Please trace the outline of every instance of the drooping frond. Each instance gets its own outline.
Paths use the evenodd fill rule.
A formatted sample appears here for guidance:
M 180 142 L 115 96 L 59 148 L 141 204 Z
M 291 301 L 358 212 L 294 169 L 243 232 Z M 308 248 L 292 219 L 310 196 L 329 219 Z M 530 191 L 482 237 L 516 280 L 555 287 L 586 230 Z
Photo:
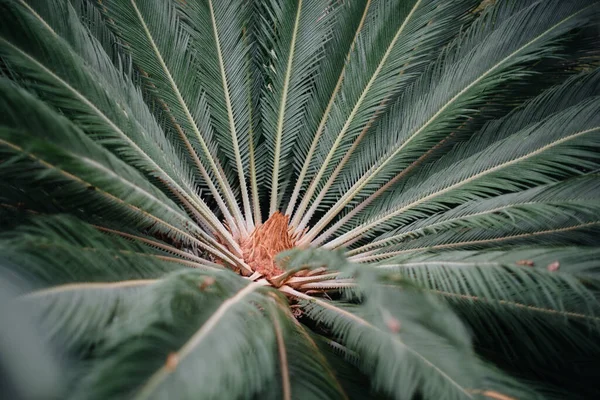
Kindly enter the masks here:
M 361 372 L 357 365 L 358 356 L 337 342 L 328 338 L 318 335 L 313 335 L 313 339 L 318 346 L 323 355 L 334 368 L 337 379 L 343 387 L 351 400 L 358 400 L 366 398 L 377 400 L 382 400 L 388 398 L 381 393 L 374 390 L 369 381 L 367 376 Z
M 273 311 L 283 315 L 279 316 L 275 315 L 273 319 L 273 326 L 275 331 L 279 358 L 277 378 L 271 381 L 272 386 L 267 386 L 258 397 L 268 399 L 291 399 L 302 398 L 325 399 L 347 399 L 348 395 L 338 381 L 334 371 L 320 351 L 317 345 L 307 329 L 296 321 L 290 313 L 280 305 Z M 282 316 L 287 314 L 287 318 Z
M 157 250 L 152 251 L 146 246 L 117 237 L 107 235 L 98 230 L 71 217 L 59 216 L 39 217 L 13 231 L 4 232 L 1 238 L 2 258 L 21 267 L 15 272 L 31 280 L 39 287 L 45 287 L 80 282 L 117 282 L 130 279 L 140 280 L 157 278 L 169 272 L 194 266 L 201 269 L 219 269 L 216 265 L 206 261 L 193 263 L 189 263 L 183 258 L 173 256 L 163 251 Z
M 84 282 L 59 285 L 29 293 L 15 301 L 24 307 L 29 307 L 35 310 L 47 337 L 62 349 L 84 357 L 89 351 L 90 346 L 96 346 L 104 340 L 105 332 L 116 319 L 126 318 L 132 307 L 142 298 L 149 297 L 143 289 L 158 282 L 158 279 L 135 279 L 117 282 Z M 151 319 L 147 313 L 146 318 Z
M 397 257 L 376 267 L 385 271 L 396 272 L 404 279 L 414 280 L 418 284 L 432 290 L 438 290 L 444 293 L 469 296 L 479 296 L 490 302 L 505 302 L 516 307 L 520 304 L 525 308 L 530 307 L 532 312 L 554 314 L 558 317 L 580 318 L 595 323 L 599 303 L 593 293 L 597 288 L 596 273 L 574 272 L 581 268 L 575 255 L 586 249 L 565 247 L 554 249 L 530 247 L 525 250 L 505 251 L 453 251 L 440 253 L 426 252 L 408 257 Z M 530 290 L 536 286 L 545 287 L 544 291 Z M 595 254 L 596 250 L 588 250 L 587 256 Z
M 507 251 L 452 251 L 440 253 L 426 252 L 408 257 L 397 257 L 377 267 L 386 273 L 394 275 L 403 280 L 407 279 L 426 288 L 451 305 L 478 332 L 486 332 L 486 336 L 479 340 L 487 346 L 501 346 L 501 351 L 506 359 L 516 359 L 520 353 L 527 351 L 527 355 L 518 362 L 533 365 L 551 363 L 555 366 L 555 359 L 543 349 L 569 342 L 573 353 L 597 352 L 597 335 L 599 322 L 598 277 L 596 264 L 590 261 L 597 257 L 598 250 L 575 247 L 553 248 L 529 247 Z
M 269 380 L 274 378 L 276 364 L 275 333 L 268 321 L 268 314 L 272 306 L 273 298 L 267 295 L 268 289 L 257 283 L 245 283 L 231 273 L 212 275 L 187 272 L 169 277 L 161 283 L 147 289 L 156 291 L 154 301 L 138 302 L 126 318 L 118 321 L 108 333 L 108 340 L 97 353 L 103 354 L 93 372 L 84 379 L 78 390 L 87 396 L 91 393 L 94 398 L 105 398 L 124 393 L 133 398 L 159 398 L 176 393 L 178 398 L 187 399 L 197 398 L 199 394 L 212 398 L 223 396 L 234 398 L 259 391 Z M 145 309 L 160 317 L 154 322 L 149 318 L 140 318 Z M 145 354 L 149 349 L 154 349 L 152 358 L 140 359 L 139 354 Z M 239 359 L 239 354 L 246 354 L 243 358 Z M 138 329 L 125 328 L 132 325 Z
M 377 297 L 360 306 L 312 298 L 285 286 L 283 291 L 300 299 L 304 311 L 312 318 L 327 326 L 338 341 L 359 357 L 359 365 L 362 371 L 369 376 L 374 386 L 395 398 L 410 398 L 419 393 L 428 399 L 440 397 L 462 399 L 476 398 L 478 392 L 487 390 L 484 386 L 486 379 L 477 359 L 471 349 L 469 335 L 457 319 L 429 295 L 420 294 L 412 289 L 390 290 L 385 287 L 378 288 Z M 416 296 L 420 300 L 414 302 Z

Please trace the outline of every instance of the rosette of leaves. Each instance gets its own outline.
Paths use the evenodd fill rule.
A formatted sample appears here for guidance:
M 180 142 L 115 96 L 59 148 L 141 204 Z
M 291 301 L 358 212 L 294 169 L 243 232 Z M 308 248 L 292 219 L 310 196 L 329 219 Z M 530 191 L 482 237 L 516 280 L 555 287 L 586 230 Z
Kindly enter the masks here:
M 599 2 L 588 0 L 351 0 L 0 0 L 0 258 L 10 271 L 35 286 L 14 301 L 36 310 L 41 330 L 68 360 L 64 386 L 69 398 L 128 399 L 343 399 L 347 398 L 444 399 L 588 398 L 597 395 L 600 308 L 597 294 L 600 222 L 600 137 Z

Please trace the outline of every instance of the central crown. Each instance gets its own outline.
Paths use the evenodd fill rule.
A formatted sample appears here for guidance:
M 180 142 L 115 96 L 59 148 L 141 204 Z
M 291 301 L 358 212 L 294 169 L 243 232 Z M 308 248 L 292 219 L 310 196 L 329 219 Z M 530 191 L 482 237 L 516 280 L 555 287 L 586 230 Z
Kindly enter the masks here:
M 250 235 L 247 239 L 242 240 L 241 246 L 244 261 L 252 268 L 252 270 L 259 273 L 268 279 L 284 273 L 277 265 L 275 261 L 275 257 L 278 253 L 295 247 L 298 236 L 289 225 L 289 216 L 284 215 L 279 212 L 274 212 L 265 223 L 257 227 Z

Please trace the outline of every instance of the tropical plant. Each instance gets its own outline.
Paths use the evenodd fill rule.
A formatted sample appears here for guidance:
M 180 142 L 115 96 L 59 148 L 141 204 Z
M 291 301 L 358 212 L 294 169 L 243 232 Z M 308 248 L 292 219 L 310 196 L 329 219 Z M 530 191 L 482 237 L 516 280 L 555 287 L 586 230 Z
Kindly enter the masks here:
M 2 320 L 2 326 L 0 330 L 0 381 L 3 397 L 12 400 L 26 400 L 47 398 L 51 399 L 60 396 L 61 376 L 60 372 L 62 366 L 53 353 L 52 345 L 48 342 L 50 338 L 37 331 L 36 324 L 35 308 L 28 308 L 22 303 L 15 307 L 14 297 L 27 287 L 27 282 L 17 282 L 14 277 L 9 277 L 2 274 L 0 278 L 0 316 Z M 3 269 L 0 273 L 7 271 Z
M 586 0 L 159 0 L 0 0 L 0 266 L 35 286 L 11 300 L 13 306 L 35 310 L 41 329 L 67 360 L 63 398 L 260 399 L 416 398 L 439 399 L 587 398 L 599 395 L 600 313 L 598 286 L 600 215 L 600 135 L 599 2 Z

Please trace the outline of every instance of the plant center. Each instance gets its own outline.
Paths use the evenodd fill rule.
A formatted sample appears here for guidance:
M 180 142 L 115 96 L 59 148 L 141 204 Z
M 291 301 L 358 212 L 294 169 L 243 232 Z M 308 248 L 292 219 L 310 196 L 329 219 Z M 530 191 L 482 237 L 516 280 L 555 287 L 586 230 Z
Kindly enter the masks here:
M 295 247 L 297 237 L 290 232 L 289 221 L 289 216 L 284 215 L 279 212 L 275 212 L 265 223 L 255 229 L 248 238 L 241 243 L 244 261 L 255 271 L 260 273 L 268 279 L 281 274 L 284 272 L 277 265 L 275 261 L 275 257 L 278 253 Z

